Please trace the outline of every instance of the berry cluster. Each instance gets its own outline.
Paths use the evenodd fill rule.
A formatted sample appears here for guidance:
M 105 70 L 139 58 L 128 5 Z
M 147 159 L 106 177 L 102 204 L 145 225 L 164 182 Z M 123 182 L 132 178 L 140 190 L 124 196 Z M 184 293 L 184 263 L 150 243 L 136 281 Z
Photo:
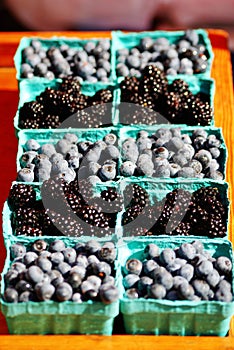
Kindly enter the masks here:
M 12 259 L 10 267 L 4 276 L 5 285 L 4 298 L 5 301 L 11 303 L 34 301 L 34 302 L 53 300 L 58 302 L 71 301 L 78 303 L 90 300 L 97 301 L 101 301 L 106 304 L 110 304 L 118 299 L 119 295 L 118 289 L 115 285 L 115 277 L 114 262 L 116 258 L 116 249 L 113 242 L 107 242 L 102 245 L 94 240 L 90 240 L 85 244 L 77 243 L 72 247 L 68 246 L 61 240 L 56 240 L 49 242 L 40 239 L 35 241 L 28 247 L 20 243 L 14 243 L 10 248 Z
M 85 128 L 96 127 L 107 124 L 111 124 L 110 113 L 111 103 L 113 99 L 112 91 L 108 89 L 102 89 L 96 92 L 93 96 L 89 96 L 82 93 L 79 80 L 74 77 L 67 77 L 62 80 L 62 82 L 58 84 L 57 88 L 47 88 L 38 96 L 37 96 L 35 101 L 25 102 L 23 106 L 19 108 L 19 127 L 23 129 L 56 128 L 69 117 L 73 116 L 72 123 L 74 123 L 73 127 Z
M 145 124 L 149 125 L 162 123 L 162 116 L 164 124 L 168 122 L 175 124 L 183 124 L 200 126 L 205 126 L 210 124 L 213 116 L 213 112 L 208 101 L 208 96 L 203 93 L 195 95 L 190 91 L 189 86 L 183 79 L 175 79 L 170 85 L 165 74 L 158 68 L 153 65 L 149 65 L 144 68 L 141 78 L 133 77 L 127 77 L 120 83 L 121 93 L 121 101 L 125 103 L 120 108 L 120 122 L 123 124 Z M 126 102 L 131 104 L 127 109 Z M 133 104 L 139 105 L 134 106 Z
M 199 43 L 199 34 L 194 30 L 187 30 L 184 35 L 175 43 L 171 44 L 167 38 L 161 37 L 155 40 L 150 37 L 145 37 L 141 39 L 139 45 L 130 49 L 125 48 L 117 50 L 117 64 L 116 68 L 118 77 L 119 76 L 141 77 L 143 69 L 149 64 L 159 68 L 167 74 L 169 75 L 184 74 L 191 75 L 206 72 L 207 66 L 208 54 L 204 45 Z
M 29 46 L 25 47 L 22 52 L 21 77 L 24 78 L 32 78 L 35 76 L 43 77 L 51 80 L 55 78 L 63 78 L 70 75 L 78 77 L 79 82 L 86 81 L 94 83 L 98 81 L 104 82 L 108 82 L 111 70 L 110 57 L 110 39 L 103 39 L 96 42 L 92 41 L 88 41 L 82 48 L 77 49 L 66 44 L 58 46 L 52 46 L 48 49 L 43 46 L 41 41 L 33 39 Z
M 224 256 L 213 257 L 204 247 L 202 242 L 197 240 L 190 243 L 182 243 L 177 249 L 165 248 L 160 251 L 159 247 L 153 243 L 148 244 L 144 250 L 144 261 L 134 258 L 127 260 L 124 268 L 125 276 L 123 282 L 126 291 L 124 296 L 130 299 L 146 298 L 174 300 L 188 300 L 192 301 L 209 300 L 213 300 L 225 302 L 231 302 L 233 299 L 233 294 L 231 282 L 232 280 L 232 262 L 228 257 Z
M 115 180 L 117 175 L 117 167 L 119 156 L 119 149 L 115 146 L 117 139 L 116 135 L 112 133 L 106 134 L 103 139 L 95 142 L 87 141 L 79 141 L 77 135 L 72 133 L 66 133 L 55 145 L 51 143 L 43 143 L 41 146 L 35 139 L 29 139 L 24 146 L 25 151 L 20 158 L 20 162 L 22 169 L 18 171 L 18 175 L 17 180 L 23 182 L 32 182 L 36 181 L 43 182 L 51 177 L 56 176 L 63 178 L 68 183 L 76 179 L 87 179 L 88 183 L 95 184 L 98 182 L 104 182 L 110 180 Z
M 181 133 L 181 129 L 177 128 L 169 129 L 161 128 L 151 135 L 146 130 L 141 130 L 138 134 L 137 138 L 130 137 L 123 141 L 122 146 L 122 156 L 123 162 L 120 168 L 120 174 L 124 176 L 148 176 L 166 178 L 164 177 L 203 178 L 205 177 L 217 180 L 223 180 L 223 175 L 219 169 L 222 164 L 221 145 L 221 141 L 213 134 L 209 134 L 203 129 L 198 129 L 194 130 L 191 136 L 187 133 Z
M 124 228 L 124 232 L 125 236 L 147 235 L 184 235 L 207 236 L 211 238 L 226 236 L 227 224 L 226 222 L 228 213 L 223 203 L 218 189 L 211 187 L 203 187 L 191 193 L 182 189 L 176 189 L 168 193 L 164 199 L 160 201 L 154 200 L 153 206 L 146 199 L 147 191 L 144 196 L 139 197 L 137 205 L 131 203 L 125 212 L 129 213 L 126 221 L 124 213 L 122 223 L 124 225 L 130 222 L 134 222 L 137 216 L 141 217 L 139 221 L 132 231 L 129 227 Z
M 60 236 L 64 235 L 74 237 L 79 237 L 84 235 L 95 236 L 106 236 L 110 234 L 110 228 L 114 228 L 116 224 L 117 213 L 122 210 L 123 204 L 123 199 L 116 189 L 111 187 L 101 191 L 100 195 L 94 196 L 92 188 L 88 182 L 84 180 L 78 181 L 74 180 L 68 184 L 63 179 L 55 177 L 55 178 L 45 181 L 41 189 L 41 194 L 43 201 L 36 198 L 36 192 L 32 185 L 24 184 L 14 184 L 10 191 L 8 199 L 8 205 L 12 211 L 11 218 L 12 225 L 15 235 L 34 236 L 40 236 L 44 235 L 55 236 Z

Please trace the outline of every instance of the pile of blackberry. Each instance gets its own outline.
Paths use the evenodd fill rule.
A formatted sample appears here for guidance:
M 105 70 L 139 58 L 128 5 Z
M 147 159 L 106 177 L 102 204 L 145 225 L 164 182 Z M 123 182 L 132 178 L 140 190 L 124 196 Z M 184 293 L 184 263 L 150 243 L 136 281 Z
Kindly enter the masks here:
M 120 83 L 121 93 L 121 102 L 126 102 L 120 108 L 120 122 L 123 124 L 145 124 L 150 125 L 160 123 L 163 116 L 163 123 L 184 124 L 195 126 L 203 126 L 210 125 L 213 115 L 212 109 L 207 101 L 207 96 L 204 94 L 192 94 L 187 83 L 181 79 L 176 79 L 170 85 L 165 74 L 157 66 L 149 65 L 144 70 L 141 78 L 131 77 L 127 77 Z M 126 103 L 136 104 L 138 106 L 130 105 L 128 106 Z
M 69 117 L 77 113 L 74 117 L 74 122 L 76 127 L 97 127 L 107 123 L 111 124 L 110 116 L 108 120 L 104 120 L 109 111 L 109 106 L 105 103 L 111 103 L 113 99 L 112 91 L 108 89 L 103 89 L 98 91 L 92 96 L 85 95 L 81 91 L 80 83 L 76 77 L 68 77 L 63 79 L 61 83 L 55 88 L 47 88 L 38 96 L 37 96 L 35 101 L 26 102 L 19 110 L 19 127 L 23 129 L 33 129 L 46 128 L 51 129 L 56 128 Z M 88 107 L 92 107 L 85 111 Z
M 44 235 L 55 236 L 61 236 L 63 235 L 77 237 L 84 235 L 95 236 L 99 234 L 103 236 L 110 234 L 109 229 L 115 227 L 117 214 L 122 208 L 123 199 L 115 188 L 108 188 L 100 192 L 100 196 L 94 197 L 93 191 L 91 187 L 85 180 L 81 180 L 78 185 L 77 179 L 67 184 L 63 179 L 56 177 L 44 182 L 41 188 L 41 195 L 44 200 L 36 199 L 36 191 L 31 185 L 23 184 L 14 184 L 9 194 L 8 201 L 9 206 L 12 211 L 11 218 L 13 230 L 15 235 L 34 236 L 40 236 Z M 95 228 L 101 228 L 96 231 Z M 17 201 L 13 200 L 17 197 Z
M 224 206 L 218 189 L 211 187 L 203 187 L 193 193 L 180 189 L 176 189 L 168 193 L 162 201 L 155 200 L 153 205 L 146 203 L 147 191 L 144 196 L 138 196 L 138 203 L 134 203 L 134 197 L 123 216 L 122 224 L 125 225 L 134 220 L 139 216 L 140 220 L 140 224 L 131 231 L 127 227 L 125 230 L 125 236 L 154 235 L 181 235 L 188 236 L 192 235 L 199 236 L 207 236 L 211 238 L 222 237 L 226 236 L 227 224 L 227 210 Z

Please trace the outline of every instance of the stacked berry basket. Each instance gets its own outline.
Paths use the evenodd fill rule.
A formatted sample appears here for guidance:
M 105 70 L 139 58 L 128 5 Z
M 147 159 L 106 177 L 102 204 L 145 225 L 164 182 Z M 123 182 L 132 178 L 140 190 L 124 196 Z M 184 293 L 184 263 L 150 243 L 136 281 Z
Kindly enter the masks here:
M 214 127 L 214 105 L 215 83 L 210 77 L 213 55 L 211 44 L 205 30 L 189 30 L 184 32 L 152 32 L 132 33 L 112 32 L 112 38 L 87 40 L 60 38 L 45 39 L 35 38 L 23 38 L 15 55 L 15 62 L 19 87 L 19 104 L 14 123 L 18 138 L 17 177 L 13 183 L 3 210 L 3 232 L 7 256 L 2 276 L 1 295 L 1 307 L 11 334 L 112 334 L 113 328 L 129 334 L 227 335 L 234 308 L 233 294 L 234 290 L 233 252 L 228 236 L 229 205 L 228 196 L 228 185 L 225 181 L 227 151 L 221 129 Z

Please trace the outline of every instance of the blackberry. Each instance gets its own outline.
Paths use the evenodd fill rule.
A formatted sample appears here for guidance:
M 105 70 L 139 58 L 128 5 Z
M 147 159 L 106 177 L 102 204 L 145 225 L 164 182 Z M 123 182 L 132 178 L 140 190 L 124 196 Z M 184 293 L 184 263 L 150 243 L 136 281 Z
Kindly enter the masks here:
M 170 218 L 172 213 L 172 209 L 171 205 L 165 204 L 163 208 L 160 216 L 155 224 L 152 229 L 153 233 L 154 231 L 156 235 L 165 234 L 166 234 L 166 227 Z
M 168 87 L 168 81 L 164 72 L 162 71 L 157 67 L 152 65 L 147 65 L 143 71 L 141 80 L 141 84 L 140 88 L 142 92 L 151 94 L 156 101 L 158 97 L 158 96 L 163 94 L 167 91 Z
M 50 179 L 43 182 L 41 189 L 41 196 L 45 204 L 49 209 L 53 209 L 59 212 L 63 212 L 65 209 L 67 203 L 66 200 L 65 196 L 68 191 L 68 185 L 64 179 L 55 177 L 54 178 L 50 178 Z
M 28 119 L 28 118 L 25 120 L 19 120 L 19 127 L 22 129 L 39 129 L 41 126 L 41 122 L 40 118 L 37 117 L 36 119 L 32 120 L 33 119 Z
M 184 80 L 180 79 L 175 79 L 168 87 L 169 92 L 173 92 L 178 94 L 181 95 L 186 95 L 186 93 L 189 97 L 191 95 L 191 91 L 189 90 L 189 86 Z
M 136 219 L 141 213 L 143 209 L 142 208 L 139 204 L 137 204 L 135 205 L 130 207 L 126 209 L 127 210 L 123 213 L 122 220 L 122 225 L 124 225 L 128 224 Z
M 94 100 L 99 101 L 103 103 L 105 103 L 112 102 L 113 100 L 113 95 L 111 91 L 112 90 L 106 89 L 102 89 L 98 91 L 97 91 L 94 96 Z
M 65 77 L 67 78 L 63 78 L 62 82 L 59 86 L 60 90 L 63 91 L 68 92 L 74 96 L 74 97 L 80 94 L 81 92 L 81 87 L 80 83 L 78 79 L 74 77 Z
M 43 105 L 39 102 L 35 101 L 30 101 L 32 102 L 26 102 L 19 110 L 19 118 L 21 122 L 28 120 L 34 120 L 39 117 L 39 119 L 43 118 L 44 114 L 44 109 Z
M 101 194 L 101 198 L 108 202 L 108 206 L 110 210 L 110 212 L 115 211 L 119 211 L 122 209 L 123 203 L 123 197 L 117 192 L 115 188 L 109 188 L 107 189 L 102 191 Z
M 28 207 L 33 208 L 36 204 L 36 193 L 34 189 L 31 185 L 25 184 L 19 184 L 19 183 L 13 185 L 9 193 L 8 200 L 8 204 L 11 210 L 14 210 L 20 208 L 18 207 L 30 208 Z
M 16 236 L 42 236 L 43 234 L 43 232 L 40 227 L 34 227 L 23 225 L 25 226 L 23 226 L 16 228 L 15 233 Z
M 146 190 L 137 184 L 133 184 L 132 186 L 130 185 L 125 188 L 124 193 L 124 195 L 125 207 L 127 203 L 129 203 L 128 206 L 131 207 L 137 205 L 138 205 L 143 209 L 147 204 L 148 206 L 149 196 Z M 132 194 L 132 198 L 131 196 Z
M 163 102 L 161 102 L 160 107 L 160 112 L 164 115 L 168 117 L 169 121 L 173 122 L 174 121 L 179 122 L 178 117 L 180 111 L 181 105 L 181 100 L 179 94 L 176 92 L 170 91 L 172 92 L 165 92 L 164 96 L 163 97 Z
M 58 233 L 58 235 L 62 236 L 63 235 L 75 237 L 79 237 L 83 235 L 84 235 L 84 229 L 82 223 L 81 223 L 74 219 L 69 215 L 64 216 L 60 213 L 58 213 L 52 210 L 48 210 L 47 213 L 51 219 L 52 223 L 56 226 L 56 229 Z
M 12 217 L 12 223 L 13 227 L 19 228 L 23 226 L 29 226 L 35 228 L 40 226 L 39 217 L 39 213 L 37 210 L 30 208 L 25 208 L 21 207 L 19 208 L 13 212 Z
M 39 214 L 40 216 L 40 225 L 42 229 L 44 235 L 52 236 L 56 236 L 60 235 L 60 234 L 59 230 L 55 227 L 48 214 L 49 211 L 44 209 L 42 210 L 41 210 Z
M 66 197 L 66 199 L 70 207 L 74 213 L 78 214 L 82 209 L 82 205 L 83 199 L 81 195 L 71 194 L 67 194 Z
M 61 123 L 60 118 L 58 115 L 49 115 L 51 114 L 47 115 L 44 119 L 40 121 L 40 126 L 41 128 L 50 129 L 54 129 L 59 127 Z
M 212 121 L 213 113 L 212 109 L 210 106 L 207 102 L 203 103 L 198 99 L 193 98 L 186 101 L 183 105 L 181 110 L 181 114 L 184 118 L 180 121 L 182 122 L 191 125 L 196 125 L 205 126 L 210 125 L 211 119 Z
M 184 221 L 180 222 L 178 226 L 172 231 L 172 235 L 182 235 L 186 236 L 191 235 L 191 224 L 188 222 L 182 222 Z
M 78 214 L 81 219 L 85 222 L 93 226 L 105 228 L 105 227 L 109 227 L 109 224 L 108 219 L 104 213 L 103 213 L 95 207 L 91 206 L 83 206 L 81 211 Z

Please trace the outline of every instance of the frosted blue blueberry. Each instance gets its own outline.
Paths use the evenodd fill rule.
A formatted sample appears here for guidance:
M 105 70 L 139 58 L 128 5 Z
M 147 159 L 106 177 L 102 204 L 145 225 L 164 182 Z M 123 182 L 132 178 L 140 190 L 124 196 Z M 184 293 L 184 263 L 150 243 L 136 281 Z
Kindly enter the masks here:
M 93 284 L 96 290 L 98 290 L 100 287 L 102 283 L 102 281 L 98 276 L 94 275 L 91 275 L 87 277 L 87 281 L 88 281 Z
M 182 258 L 188 260 L 193 260 L 196 254 L 196 250 L 194 246 L 192 244 L 188 243 L 185 243 L 181 244 L 178 250 L 178 255 Z
M 209 147 L 209 151 L 214 159 L 215 159 L 219 158 L 220 154 L 220 152 L 219 148 L 215 147 L 211 147 L 210 149 Z
M 159 258 L 161 263 L 165 266 L 165 265 L 169 265 L 171 264 L 175 261 L 176 255 L 173 249 L 169 248 L 166 248 L 161 251 L 160 256 Z
M 124 56 L 128 56 L 129 54 L 129 49 L 127 48 L 121 48 L 123 49 L 118 49 L 117 52 L 117 56 L 119 56 L 123 55 Z
M 76 176 L 76 174 L 75 170 L 71 168 L 67 168 L 67 169 L 59 174 L 58 173 L 59 178 L 63 178 L 67 183 L 71 183 L 70 182 L 75 180 Z
M 192 141 L 189 135 L 187 134 L 182 134 L 181 136 L 181 140 L 185 143 L 183 144 L 192 144 Z
M 22 262 L 27 266 L 35 262 L 38 257 L 37 253 L 30 251 L 29 251 L 25 253 L 23 257 Z
M 178 176 L 178 172 L 181 168 L 180 165 L 179 165 L 175 163 L 170 163 L 169 165 L 170 173 L 170 177 L 174 177 Z
M 187 29 L 185 32 L 185 39 L 186 39 L 193 45 L 197 45 L 199 41 L 199 37 L 197 31 L 192 29 Z
M 93 51 L 96 46 L 96 43 L 93 41 L 88 41 L 84 46 L 84 50 L 89 54 Z
M 36 68 L 34 67 L 39 64 L 41 61 L 40 57 L 36 54 L 31 54 L 29 57 L 28 55 L 26 59 L 26 63 L 28 63 L 32 68 Z
M 158 283 L 162 285 L 167 289 L 165 290 L 169 290 L 172 288 L 173 284 L 173 278 L 171 274 L 166 269 L 166 268 L 160 266 L 160 267 L 155 268 L 151 273 L 151 277 L 153 278 L 154 282 L 154 283 Z
M 193 279 L 194 273 L 194 267 L 190 264 L 184 264 L 186 265 L 182 266 L 178 272 L 178 274 L 182 277 L 184 277 L 187 281 L 191 281 L 192 277 Z
M 59 284 L 56 289 L 55 294 L 56 292 L 56 296 L 59 301 L 63 301 L 70 300 L 72 296 L 73 293 L 72 288 L 68 283 L 64 282 L 60 284 Z
M 39 182 L 43 182 L 50 179 L 50 171 L 49 171 L 45 168 L 40 168 L 36 170 L 35 176 L 37 181 Z
M 79 75 L 83 78 L 86 79 L 94 74 L 95 74 L 96 70 L 88 61 L 81 61 L 76 63 L 76 67 L 78 75 Z
M 149 260 L 148 260 L 144 262 L 143 263 L 143 270 L 145 274 L 150 276 L 151 272 L 156 268 L 160 266 L 158 264 L 155 260 L 151 259 Z
M 140 42 L 139 47 L 140 45 L 141 50 L 148 52 L 145 50 L 150 50 L 153 44 L 153 39 L 150 37 L 145 37 L 141 39 Z
M 71 157 L 67 160 L 69 168 L 71 168 L 75 170 L 79 168 L 79 166 L 80 158 L 75 156 L 73 156 Z
M 87 182 L 93 186 L 94 186 L 98 183 L 101 183 L 102 182 L 100 178 L 98 176 L 94 175 L 91 175 L 87 177 Z
M 17 303 L 18 301 L 18 292 L 12 287 L 7 287 L 4 292 L 4 299 L 6 302 L 13 303 Z
M 109 74 L 111 70 L 111 65 L 109 61 L 107 59 L 103 58 L 101 59 L 99 59 L 97 63 L 99 67 L 105 70 L 106 74 Z M 108 55 L 110 54 L 108 53 L 107 53 Z
M 87 82 L 94 83 L 95 83 L 99 80 L 94 76 L 88 76 L 90 75 L 86 76 L 86 78 L 84 78 Z
M 55 240 L 51 242 L 49 246 L 49 251 L 54 252 L 59 252 L 63 251 L 66 247 L 65 248 L 65 243 L 61 240 Z
M 105 134 L 104 141 L 107 145 L 113 145 L 115 144 L 117 140 L 117 136 L 115 134 L 111 133 L 110 133 L 106 135 Z
M 203 243 L 199 240 L 194 240 L 192 243 L 192 244 L 195 248 L 196 249 L 196 253 L 202 253 L 204 251 L 204 247 Z
M 65 248 L 62 252 L 64 256 L 64 261 L 71 265 L 74 263 L 75 263 L 77 257 L 75 249 L 70 247 L 66 247 L 68 248 Z
M 26 274 L 27 279 L 33 283 L 38 283 L 42 281 L 44 276 L 44 274 L 42 270 L 37 266 L 36 265 L 32 265 L 27 269 Z
M 66 141 L 68 140 L 62 139 L 60 140 L 56 143 L 55 148 L 58 153 L 60 153 L 64 155 L 66 155 L 70 148 L 70 142 Z
M 52 155 L 49 160 L 50 160 L 51 163 L 56 163 L 62 160 L 63 160 L 63 155 L 60 153 L 56 153 Z
M 108 145 L 105 150 L 104 155 L 105 158 L 106 156 L 106 159 L 118 159 L 120 155 L 119 152 L 118 148 L 116 146 L 112 145 Z
M 126 176 L 133 176 L 134 173 L 136 168 L 136 164 L 130 161 L 126 161 L 122 163 L 120 167 L 120 171 L 121 175 Z
M 115 278 L 112 276 L 107 276 L 102 280 L 102 284 L 106 283 L 111 284 L 113 284 L 114 286 L 115 282 Z
M 146 136 L 142 136 L 138 137 L 138 138 L 136 142 L 139 152 L 141 152 L 146 149 L 151 149 L 152 145 L 152 140 Z
M 131 288 L 129 289 L 125 292 L 124 296 L 129 299 L 137 299 L 139 298 L 139 294 L 137 289 L 135 288 Z
M 187 178 L 191 178 L 195 177 L 195 170 L 191 167 L 186 166 L 188 167 L 183 167 L 178 171 L 177 176 L 180 177 Z
M 207 174 L 207 178 L 208 177 L 214 180 L 223 180 L 224 178 L 223 174 L 219 171 L 211 170 L 213 171 L 209 171 Z
M 154 154 L 156 157 L 165 158 L 163 159 L 168 159 L 169 153 L 167 148 L 162 146 L 163 147 L 158 147 L 158 148 L 154 150 Z
M 167 149 L 171 151 L 176 152 L 180 149 L 183 148 L 184 144 L 184 143 L 180 137 L 174 136 L 173 136 L 166 145 Z
M 202 128 L 199 128 L 194 130 L 192 135 L 193 137 L 194 138 L 195 138 L 199 136 L 201 136 L 205 138 L 205 140 L 208 136 L 208 135 L 207 131 Z
M 139 153 L 137 145 L 135 142 L 136 141 L 132 141 L 128 139 L 124 141 L 122 145 L 122 154 L 123 160 L 129 160 L 133 162 L 134 163 L 136 163 L 137 159 L 138 159 Z
M 33 151 L 28 151 L 24 153 L 23 153 L 20 159 L 20 163 L 21 167 L 25 168 L 29 166 L 33 161 L 37 154 L 37 152 Z
M 146 62 L 149 62 L 152 58 L 152 53 L 148 51 L 143 51 L 143 53 L 142 51 L 140 55 L 141 61 L 148 63 Z
M 188 167 L 192 168 L 193 169 L 195 173 L 194 175 L 197 175 L 201 173 L 202 171 L 202 165 L 198 160 L 194 159 L 192 159 L 192 160 L 188 162 Z
M 57 265 L 62 262 L 64 261 L 64 254 L 63 256 L 62 252 L 57 251 L 52 253 L 51 254 L 50 259 L 53 265 Z
M 166 74 L 168 75 L 172 75 L 173 76 L 177 75 L 177 71 L 173 68 L 169 68 L 166 70 Z
M 116 67 L 118 77 L 119 76 L 123 76 L 125 77 L 129 75 L 129 69 L 126 64 L 122 63 L 118 63 Z
M 116 166 L 112 164 L 104 164 L 100 169 L 98 173 L 98 175 L 102 181 L 105 181 L 114 180 L 116 176 Z
M 218 284 L 220 280 L 220 276 L 217 270 L 213 268 L 213 270 L 206 276 L 206 280 L 208 284 L 209 284 L 211 288 L 215 288 Z
M 170 170 L 169 165 L 166 166 L 162 165 L 161 166 L 157 166 L 155 169 L 154 176 L 156 177 L 160 177 L 165 178 L 170 177 Z
M 166 289 L 163 285 L 158 283 L 154 283 L 148 287 L 148 294 L 150 298 L 159 299 L 164 299 L 166 295 Z
M 134 77 L 140 78 L 141 77 L 141 73 L 138 69 L 132 68 L 131 67 L 129 74 L 129 76 Z
M 149 278 L 151 277 L 146 276 L 142 276 L 138 282 L 137 284 L 137 288 L 141 295 L 143 295 L 147 294 L 148 285 L 149 286 L 153 284 L 153 279 Z
M 230 259 L 228 257 L 224 256 L 221 256 L 217 258 L 215 262 L 215 266 L 216 268 L 219 272 L 220 273 L 225 275 L 229 275 L 231 273 L 232 269 L 232 263 Z
M 227 290 L 220 289 L 217 289 L 216 293 L 215 291 L 215 300 L 223 302 L 232 302 L 233 300 L 233 296 L 231 292 Z
M 180 285 L 180 284 L 185 283 L 185 284 L 187 283 L 188 285 L 188 280 L 182 276 L 178 275 L 177 275 L 173 277 L 173 288 L 178 289 Z
M 12 269 L 18 272 L 19 273 L 21 273 L 25 271 L 26 269 L 26 268 L 25 264 L 18 261 L 14 262 L 13 263 L 11 266 L 11 270 Z
M 94 285 L 90 281 L 86 280 L 84 282 L 83 280 L 80 286 L 80 288 L 82 295 L 83 295 L 87 298 L 96 298 L 98 294 L 98 291 Z
M 194 158 L 198 160 L 202 164 L 203 168 L 208 168 L 212 159 L 211 153 L 209 151 L 202 149 L 203 150 L 199 150 L 194 156 Z
M 37 292 L 36 293 L 39 300 L 44 301 L 51 300 L 52 296 L 53 297 L 55 291 L 55 287 L 52 284 L 48 283 L 43 283 L 37 288 Z
M 181 154 L 175 154 L 172 158 L 174 163 L 178 164 L 181 167 L 185 166 L 187 163 L 188 162 L 185 156 Z
M 11 257 L 12 259 L 19 258 L 23 257 L 24 256 L 26 252 L 26 248 L 23 244 L 19 243 L 15 243 L 10 246 L 10 251 Z
M 75 272 L 70 273 L 72 272 L 70 272 L 66 280 L 67 283 L 69 283 L 73 289 L 73 290 L 77 290 L 81 284 L 82 282 L 82 280 L 80 274 L 79 274 Z
M 103 77 L 107 77 L 107 72 L 103 67 L 102 69 L 101 67 L 97 69 L 96 72 L 96 76 L 98 80 L 102 79 Z
M 40 257 L 37 258 L 35 262 L 37 266 L 38 266 L 43 270 L 41 271 L 47 272 L 51 270 L 52 268 L 52 262 L 48 259 L 44 258 L 40 256 Z
M 199 150 L 205 147 L 206 140 L 207 139 L 202 136 L 197 136 L 193 141 L 194 148 L 197 150 Z
M 179 296 L 177 291 L 172 289 L 172 290 L 169 291 L 166 295 L 165 299 L 169 300 L 174 301 L 179 299 Z
M 138 259 L 130 259 L 126 262 L 125 266 L 126 272 L 132 274 L 140 275 L 142 270 L 143 264 L 142 266 L 142 262 Z
M 30 291 L 25 291 L 23 292 L 19 295 L 18 300 L 20 302 L 28 302 L 33 300 L 34 298 L 34 294 Z
M 189 284 L 187 283 L 189 282 L 181 282 L 183 283 L 179 284 L 178 289 L 178 293 L 180 297 L 181 298 L 187 300 L 192 300 L 194 296 L 195 292 L 193 287 Z
M 201 300 L 209 300 L 209 296 L 210 288 L 209 284 L 204 280 L 200 279 L 196 279 L 192 281 L 192 284 L 196 294 L 197 295 L 203 299 Z
M 72 301 L 76 303 L 81 303 L 82 301 L 82 297 L 80 293 L 77 292 L 73 294 L 72 297 Z
M 117 64 L 120 63 L 121 63 L 125 64 L 126 62 L 126 56 L 122 55 L 120 56 L 118 56 L 117 59 Z
M 80 275 L 81 279 L 85 279 L 84 278 L 86 274 L 86 267 L 83 266 L 78 263 L 77 264 L 79 265 L 75 265 L 72 267 L 71 268 L 69 272 L 69 274 L 73 273 L 74 272 Z
M 138 158 L 136 165 L 137 165 L 137 170 L 141 175 L 152 176 L 154 171 L 154 164 L 151 159 L 151 157 L 146 154 L 141 154 Z
M 119 296 L 119 292 L 117 287 L 113 285 L 109 284 L 104 284 L 102 285 L 101 285 L 99 290 L 100 298 L 103 303 L 108 304 L 112 303 L 118 300 Z
M 98 163 L 99 160 L 101 155 L 102 150 L 98 147 L 97 147 L 95 148 L 94 148 L 88 151 L 86 155 L 85 156 L 85 160 L 88 162 L 93 162 Z
M 68 263 L 64 262 L 60 262 L 56 267 L 56 268 L 63 276 L 67 274 L 70 271 L 71 267 Z
M 27 151 L 38 151 L 40 147 L 40 144 L 34 139 L 29 139 L 24 146 L 24 149 Z
M 74 58 L 74 59 L 77 63 L 77 61 L 82 61 L 86 62 L 88 60 L 88 56 L 86 51 L 84 50 L 78 50 Z
M 28 182 L 33 182 L 34 180 L 34 173 L 32 169 L 26 168 L 24 168 L 20 170 L 19 169 L 17 177 L 17 181 Z
M 61 160 L 56 162 L 57 163 L 53 162 L 51 168 L 51 172 L 55 175 L 57 175 L 66 171 L 67 171 L 68 167 L 68 162 L 64 159 Z
M 178 150 L 178 154 L 183 155 L 187 160 L 188 161 L 192 159 L 195 153 L 195 151 L 192 145 L 185 143 L 183 147 L 182 148 Z
M 201 262 L 196 266 L 196 271 L 197 275 L 201 277 L 209 275 L 212 272 L 213 268 L 213 264 L 209 261 L 207 260 L 205 260 Z
M 137 285 L 138 282 L 140 278 L 139 275 L 133 274 L 130 274 L 126 275 L 123 279 L 123 286 L 127 289 L 132 288 Z

